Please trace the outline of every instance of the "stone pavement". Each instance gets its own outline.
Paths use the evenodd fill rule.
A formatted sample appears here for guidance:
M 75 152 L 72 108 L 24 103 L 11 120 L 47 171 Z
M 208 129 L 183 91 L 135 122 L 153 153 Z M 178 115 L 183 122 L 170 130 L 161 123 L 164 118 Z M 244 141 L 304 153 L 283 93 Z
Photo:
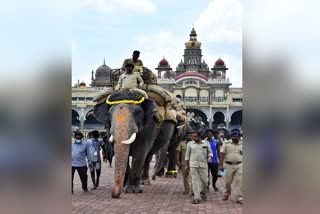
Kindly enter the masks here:
M 161 214 L 180 213 L 192 213 L 229 214 L 242 214 L 242 205 L 236 203 L 233 199 L 233 194 L 228 201 L 222 201 L 223 192 L 223 178 L 219 178 L 217 183 L 218 183 L 219 192 L 215 193 L 211 187 L 206 202 L 202 202 L 199 204 L 191 204 L 191 195 L 183 195 L 183 184 L 182 175 L 178 174 L 177 178 L 171 178 L 159 177 L 154 181 L 151 180 L 151 185 L 145 186 L 143 193 L 135 194 L 122 194 L 119 199 L 115 199 L 111 198 L 111 191 L 113 180 L 114 168 L 109 168 L 109 164 L 102 163 L 102 173 L 100 179 L 100 185 L 97 190 L 90 190 L 93 187 L 89 171 L 88 172 L 88 193 L 84 193 L 81 188 L 81 183 L 77 171 L 75 175 L 74 188 L 74 195 L 72 195 L 72 213 L 82 214 L 96 214 L 133 213 L 150 214 L 157 213 Z M 155 162 L 151 162 L 151 170 Z

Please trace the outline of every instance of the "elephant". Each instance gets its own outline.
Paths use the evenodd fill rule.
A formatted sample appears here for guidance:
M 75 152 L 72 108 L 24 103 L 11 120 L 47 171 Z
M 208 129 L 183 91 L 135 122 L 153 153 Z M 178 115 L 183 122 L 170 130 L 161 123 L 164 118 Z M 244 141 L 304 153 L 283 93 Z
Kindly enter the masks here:
M 192 128 L 187 121 L 185 122 L 179 121 L 181 122 L 175 129 L 170 139 L 170 143 L 166 145 L 161 149 L 157 152 L 156 162 L 153 173 L 152 178 L 154 181 L 156 178 L 156 176 L 162 176 L 164 173 L 164 167 L 166 160 L 168 161 L 167 166 L 166 178 L 167 177 L 172 177 L 172 176 L 176 177 L 176 173 L 171 173 L 176 170 L 176 149 L 179 144 L 184 138 L 185 134 L 188 132 L 192 132 L 193 130 Z
M 200 132 L 200 135 L 202 139 L 205 137 L 205 132 L 209 127 L 204 123 L 200 120 L 191 120 L 189 123 L 189 124 L 192 128 L 195 132 L 196 131 Z
M 106 103 L 97 104 L 94 108 L 94 115 L 97 120 L 104 124 L 110 131 L 110 137 L 109 141 L 113 142 L 114 146 L 115 164 L 114 182 L 111 195 L 114 198 L 119 198 L 122 192 L 142 192 L 141 182 L 141 178 L 143 171 L 147 171 L 148 166 L 153 154 L 167 144 L 168 144 L 174 130 L 175 124 L 173 121 L 165 120 L 160 123 L 154 116 L 158 108 L 155 102 L 151 99 L 146 98 L 136 91 L 126 90 L 114 92 L 109 96 Z M 129 156 L 132 156 L 131 170 L 129 164 Z

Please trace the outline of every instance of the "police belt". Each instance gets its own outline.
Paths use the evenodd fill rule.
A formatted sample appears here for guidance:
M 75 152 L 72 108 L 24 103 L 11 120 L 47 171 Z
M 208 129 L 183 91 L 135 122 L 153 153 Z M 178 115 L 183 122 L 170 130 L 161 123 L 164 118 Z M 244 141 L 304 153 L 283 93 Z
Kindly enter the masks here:
M 240 162 L 232 162 L 226 161 L 225 163 L 232 165 L 237 165 L 241 163 L 242 163 L 242 161 Z

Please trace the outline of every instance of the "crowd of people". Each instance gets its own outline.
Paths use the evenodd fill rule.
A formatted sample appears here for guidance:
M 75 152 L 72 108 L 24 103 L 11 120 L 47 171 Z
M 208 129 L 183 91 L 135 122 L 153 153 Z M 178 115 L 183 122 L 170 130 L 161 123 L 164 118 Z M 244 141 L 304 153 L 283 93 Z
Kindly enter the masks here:
M 197 204 L 207 199 L 206 193 L 207 193 L 210 187 L 209 175 L 211 174 L 212 180 L 211 184 L 214 192 L 220 192 L 216 184 L 219 176 L 219 170 L 221 170 L 225 176 L 225 191 L 222 200 L 228 200 L 231 194 L 231 184 L 234 182 L 236 202 L 242 204 L 242 164 L 243 156 L 242 143 L 243 141 L 241 135 L 240 130 L 236 129 L 231 131 L 231 139 L 225 141 L 222 137 L 223 132 L 220 132 L 216 130 L 208 129 L 206 132 L 206 138 L 202 140 L 199 131 L 186 133 L 185 140 L 181 142 L 177 148 L 177 159 L 176 161 L 178 166 L 182 166 L 182 171 L 184 183 L 184 190 L 183 194 L 189 194 L 190 189 L 189 176 L 191 176 L 191 187 L 193 198 L 192 203 Z
M 212 178 L 211 183 L 214 192 L 220 192 L 216 184 L 218 178 L 221 173 L 225 174 L 225 192 L 222 200 L 228 200 L 231 194 L 231 184 L 234 182 L 237 203 L 242 204 L 242 168 L 243 154 L 242 145 L 243 141 L 241 135 L 240 130 L 236 129 L 231 131 L 231 137 L 228 141 L 223 137 L 224 133 L 217 130 L 208 129 L 206 132 L 206 138 L 202 139 L 200 132 L 195 131 L 186 133 L 184 140 L 180 142 L 176 150 L 176 165 L 181 168 L 183 177 L 184 190 L 183 194 L 193 194 L 192 204 L 197 204 L 207 200 L 207 193 L 210 187 L 209 174 Z M 75 140 L 72 144 L 72 194 L 73 192 L 73 183 L 75 171 L 78 171 L 84 192 L 88 192 L 87 181 L 87 171 L 89 166 L 94 190 L 99 187 L 99 180 L 101 172 L 101 158 L 100 154 L 102 148 L 103 160 L 109 163 L 112 168 L 113 148 L 106 137 L 99 141 L 100 133 L 96 130 L 91 132 L 91 139 L 84 141 L 82 133 L 78 132 L 74 135 Z M 140 90 L 147 97 L 146 92 L 140 89 L 144 83 L 139 73 L 134 71 L 137 66 L 143 66 L 142 60 L 138 59 L 140 55 L 140 51 L 134 51 L 132 58 L 125 60 L 121 68 L 126 71 L 121 75 L 117 84 L 115 90 Z M 181 96 L 177 95 L 178 110 L 185 111 L 185 107 L 181 101 Z

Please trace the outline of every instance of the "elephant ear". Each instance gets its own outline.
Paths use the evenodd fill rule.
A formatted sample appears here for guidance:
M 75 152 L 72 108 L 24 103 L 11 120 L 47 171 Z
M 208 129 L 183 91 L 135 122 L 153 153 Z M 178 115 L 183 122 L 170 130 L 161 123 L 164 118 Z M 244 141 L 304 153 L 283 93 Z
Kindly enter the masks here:
M 158 111 L 158 107 L 154 101 L 150 99 L 145 99 L 144 102 L 143 102 L 140 104 L 144 111 L 144 124 L 146 124 L 149 120 L 150 122 L 150 119 L 154 117 L 155 113 Z
M 109 109 L 109 105 L 108 105 L 104 102 L 99 104 L 98 104 L 94 106 L 94 110 L 93 115 L 99 122 L 106 125 L 106 127 L 110 126 L 110 122 Z

